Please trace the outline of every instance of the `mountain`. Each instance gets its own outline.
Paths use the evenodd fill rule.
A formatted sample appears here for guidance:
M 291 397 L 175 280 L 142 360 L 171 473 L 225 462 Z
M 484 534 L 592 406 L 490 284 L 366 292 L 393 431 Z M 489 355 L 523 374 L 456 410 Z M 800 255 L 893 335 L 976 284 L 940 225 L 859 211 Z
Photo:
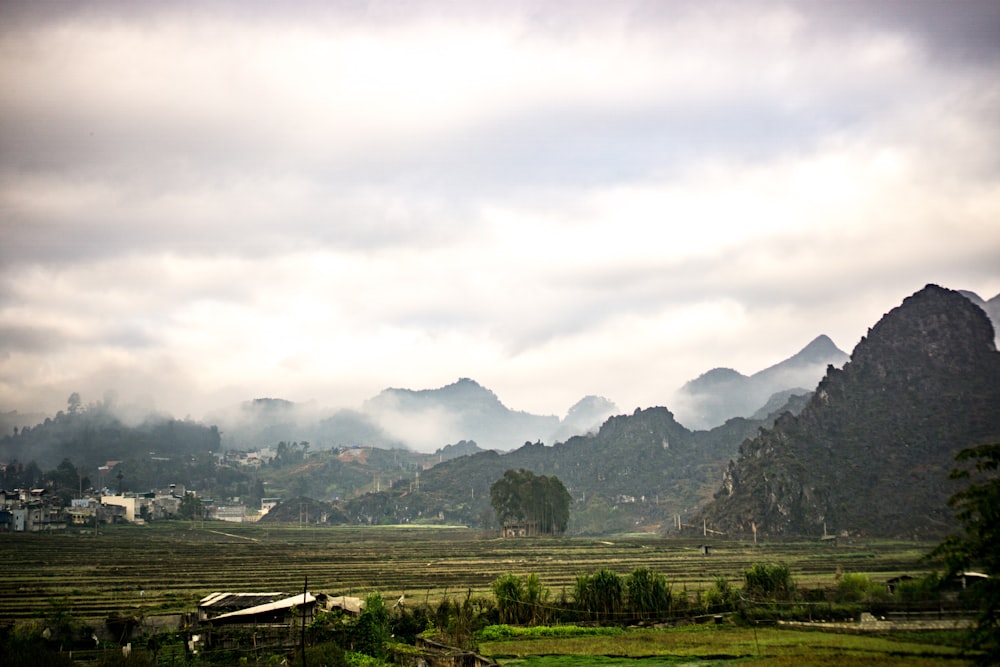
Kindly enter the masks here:
M 669 525 L 677 514 L 688 516 L 711 499 L 729 459 L 737 453 L 739 444 L 773 422 L 777 413 L 763 420 L 733 419 L 711 431 L 691 431 L 678 423 L 666 407 L 656 407 L 611 417 L 593 434 L 573 437 L 551 446 L 528 442 L 513 451 L 502 453 L 491 450 L 444 461 L 419 473 L 418 492 L 410 479 L 384 493 L 379 504 L 366 496 L 358 503 L 382 508 L 419 507 L 421 511 L 443 516 L 450 522 L 486 525 L 490 514 L 489 487 L 508 469 L 526 468 L 537 474 L 557 475 L 575 500 L 571 516 L 570 532 L 592 534 L 635 530 L 637 525 L 648 531 Z M 391 523 L 401 517 L 390 513 L 380 519 Z
M 949 477 L 957 452 L 968 447 L 1000 441 L 1000 354 L 996 350 L 993 327 L 983 310 L 959 293 L 930 284 L 884 316 L 857 345 L 842 371 L 831 367 L 799 416 L 786 415 L 740 447 L 740 457 L 729 464 L 722 487 L 703 515 L 710 525 L 728 532 L 745 532 L 755 527 L 769 534 L 819 535 L 824 531 L 883 536 L 939 536 L 953 524 L 946 500 L 958 487 Z
M 426 452 L 436 451 L 448 444 L 468 440 L 483 448 L 508 450 L 526 441 L 563 439 L 596 430 L 605 419 L 617 411 L 615 404 L 603 397 L 587 396 L 571 407 L 564 419 L 511 410 L 505 406 L 493 392 L 467 377 L 441 388 L 419 390 L 388 388 L 364 403 L 360 410 L 340 409 L 332 412 L 278 398 L 259 398 L 247 401 L 234 408 L 208 415 L 209 421 L 218 425 L 223 434 L 225 448 L 247 450 L 271 447 L 281 441 L 308 441 L 314 450 L 362 445 L 386 448 L 412 448 Z
M 847 354 L 840 350 L 828 336 L 820 335 L 792 357 L 748 377 L 730 368 L 715 368 L 686 383 L 674 397 L 679 420 L 690 428 L 712 428 L 733 417 L 750 417 L 768 403 L 774 394 L 807 393 L 813 389 L 829 365 L 840 366 L 847 360 Z M 780 397 L 774 402 L 781 404 Z
M 573 436 L 595 433 L 608 418 L 619 413 L 617 405 L 608 399 L 603 397 L 591 395 L 583 398 L 571 407 L 557 429 L 547 440 L 553 442 L 562 442 Z
M 965 290 L 959 290 L 960 293 L 984 311 L 990 319 L 994 329 L 995 341 L 1000 347 L 1000 293 L 987 301 L 983 300 L 979 295 L 973 292 Z
M 418 449 L 435 449 L 443 444 L 463 439 L 473 440 L 483 448 L 509 449 L 520 443 L 549 437 L 559 427 L 560 421 L 557 416 L 543 416 L 507 409 L 494 393 L 468 378 L 461 378 L 457 382 L 437 389 L 417 390 L 392 388 L 384 390 L 363 405 L 362 412 L 391 435 Z

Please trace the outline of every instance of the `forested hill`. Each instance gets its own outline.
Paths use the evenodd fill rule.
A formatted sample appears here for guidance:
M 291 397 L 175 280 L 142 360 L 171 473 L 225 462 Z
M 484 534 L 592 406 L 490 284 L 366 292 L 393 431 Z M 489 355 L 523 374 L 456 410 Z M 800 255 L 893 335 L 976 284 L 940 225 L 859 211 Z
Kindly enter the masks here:
M 957 489 L 948 477 L 958 450 L 1000 440 L 1000 354 L 995 349 L 993 328 L 984 311 L 956 292 L 929 285 L 886 314 L 857 345 L 843 370 L 830 369 L 799 416 L 786 416 L 741 447 L 739 460 L 729 466 L 724 486 L 704 513 L 710 525 L 725 531 L 749 531 L 753 522 L 760 531 L 776 534 L 821 534 L 823 530 L 889 536 L 938 535 L 953 525 L 946 499 Z
M 131 426 L 122 422 L 110 407 L 99 403 L 86 407 L 72 402 L 68 410 L 31 427 L 24 426 L 0 438 L 0 460 L 9 464 L 17 461 L 21 466 L 11 466 L 11 474 L 30 463 L 32 471 L 51 470 L 67 458 L 85 474 L 92 476 L 98 467 L 112 460 L 125 462 L 126 486 L 133 491 L 167 483 L 190 484 L 214 473 L 214 458 L 208 453 L 220 451 L 220 434 L 216 427 L 161 417 L 151 417 L 139 425 Z M 10 487 L 36 483 L 31 479 L 8 479 L 4 482 Z M 191 476 L 202 457 L 204 474 Z M 114 486 L 115 480 L 104 480 Z M 90 479 L 95 485 L 100 480 Z
M 595 435 L 574 437 L 553 446 L 527 442 L 521 448 L 502 454 L 489 451 L 444 462 L 420 474 L 420 492 L 448 500 L 453 507 L 464 502 L 471 516 L 489 509 L 489 487 L 509 469 L 527 469 L 537 474 L 557 475 L 576 501 L 570 529 L 576 532 L 621 529 L 638 521 L 646 527 L 669 524 L 675 514 L 689 514 L 710 499 L 722 476 L 727 461 L 736 454 L 740 443 L 774 421 L 774 414 L 766 420 L 734 419 L 711 431 L 690 431 L 676 421 L 668 408 L 656 407 L 609 418 Z M 606 510 L 605 519 L 620 524 L 583 527 L 589 513 L 597 512 Z M 601 514 L 592 519 L 599 524 Z M 794 400 L 788 409 L 796 409 Z

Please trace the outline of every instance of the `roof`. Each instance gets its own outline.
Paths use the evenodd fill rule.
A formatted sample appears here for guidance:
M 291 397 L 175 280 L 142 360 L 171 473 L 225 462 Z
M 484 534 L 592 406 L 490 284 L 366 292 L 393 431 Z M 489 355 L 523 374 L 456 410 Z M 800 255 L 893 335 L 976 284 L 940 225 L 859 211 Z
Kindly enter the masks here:
M 262 604 L 273 601 L 286 595 L 282 592 L 250 592 L 244 593 L 216 592 L 210 594 L 199 601 L 198 608 L 213 607 L 217 609 L 232 608 L 244 608 Z
M 282 609 L 290 608 L 298 604 L 309 603 L 315 602 L 316 598 L 312 594 L 304 593 L 272 602 L 251 607 L 227 613 L 216 617 L 211 620 L 215 621 L 244 616 L 252 616 Z

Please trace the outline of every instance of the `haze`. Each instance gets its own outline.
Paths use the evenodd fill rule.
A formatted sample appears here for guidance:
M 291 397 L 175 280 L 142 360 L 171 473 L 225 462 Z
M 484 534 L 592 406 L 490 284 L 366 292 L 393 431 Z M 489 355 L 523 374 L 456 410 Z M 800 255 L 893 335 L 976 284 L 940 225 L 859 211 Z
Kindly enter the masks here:
M 666 404 L 684 382 L 717 365 L 752 373 L 786 358 L 823 333 L 848 352 L 882 314 L 929 282 L 990 297 L 1000 292 L 1000 6 L 996 2 L 769 3 L 591 2 L 71 3 L 0 3 L 0 409 L 55 412 L 75 390 L 88 402 L 114 389 L 121 399 L 196 418 L 253 397 L 272 396 L 329 406 L 356 406 L 385 387 L 434 388 L 471 376 L 515 410 L 561 415 L 584 394 L 606 395 L 624 410 Z

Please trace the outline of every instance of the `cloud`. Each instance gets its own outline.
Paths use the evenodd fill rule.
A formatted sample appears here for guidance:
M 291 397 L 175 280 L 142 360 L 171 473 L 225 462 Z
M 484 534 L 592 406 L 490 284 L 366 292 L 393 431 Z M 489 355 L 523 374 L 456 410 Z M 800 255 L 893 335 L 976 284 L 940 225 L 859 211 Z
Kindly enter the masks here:
M 574 3 L 572 9 L 541 3 L 317 3 L 283 7 L 267 4 L 216 2 L 146 6 L 78 3 L 67 9 L 6 2 L 0 10 L 0 76 L 9 92 L 0 109 L 0 407 L 58 409 L 69 392 L 147 394 L 163 408 L 195 416 L 260 395 L 352 407 L 387 386 L 434 387 L 472 376 L 514 408 L 561 415 L 584 394 L 606 395 L 623 407 L 663 404 L 674 388 L 714 366 L 732 366 L 748 374 L 782 360 L 823 332 L 847 350 L 880 315 L 929 281 L 977 291 L 987 299 L 1000 290 L 1000 232 L 998 48 L 987 36 L 997 24 L 996 8 L 972 2 L 953 12 L 911 3 Z

